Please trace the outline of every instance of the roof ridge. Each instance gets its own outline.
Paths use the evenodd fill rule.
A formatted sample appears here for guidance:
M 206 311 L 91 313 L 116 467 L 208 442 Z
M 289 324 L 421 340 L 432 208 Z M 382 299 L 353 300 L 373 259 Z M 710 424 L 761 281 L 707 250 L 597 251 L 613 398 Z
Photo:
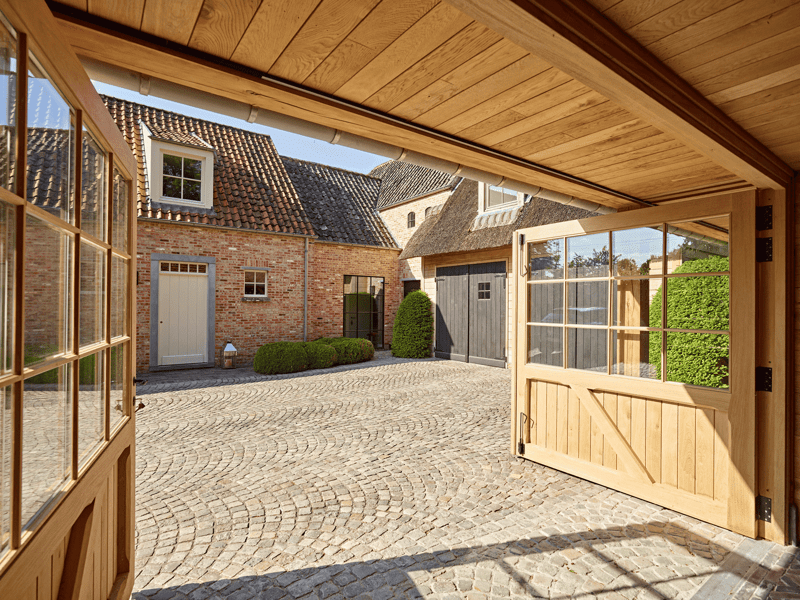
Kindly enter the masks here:
M 347 169 L 313 161 L 291 157 L 279 154 L 279 157 L 283 160 L 287 160 L 325 167 L 325 168 L 332 169 L 343 172 L 378 181 L 380 182 L 381 178 Z

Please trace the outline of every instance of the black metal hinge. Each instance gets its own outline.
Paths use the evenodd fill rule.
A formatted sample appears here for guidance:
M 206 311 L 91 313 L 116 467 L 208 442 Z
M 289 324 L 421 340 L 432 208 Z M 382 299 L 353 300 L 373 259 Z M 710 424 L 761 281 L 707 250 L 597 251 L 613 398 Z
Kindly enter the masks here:
M 772 392 L 772 368 L 766 367 L 756 367 L 756 391 Z
M 771 498 L 765 497 L 760 495 L 756 497 L 756 513 L 757 519 L 763 521 L 767 522 L 771 522 Z
M 756 228 L 759 232 L 773 229 L 772 205 L 760 206 L 756 207 Z
M 773 258 L 772 243 L 772 237 L 767 238 L 756 238 L 756 262 L 771 262 Z

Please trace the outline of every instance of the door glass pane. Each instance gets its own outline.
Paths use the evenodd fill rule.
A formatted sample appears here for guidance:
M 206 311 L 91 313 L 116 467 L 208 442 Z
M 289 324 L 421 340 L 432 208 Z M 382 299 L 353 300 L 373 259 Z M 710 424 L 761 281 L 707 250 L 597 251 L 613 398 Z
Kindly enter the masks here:
M 369 287 L 370 277 L 365 277 L 359 276 L 357 286 L 358 284 L 358 293 L 369 293 Z
M 712 334 L 668 332 L 667 337 L 667 372 L 666 377 L 667 381 L 680 382 L 693 385 L 716 388 L 729 388 L 729 336 L 722 334 Z
M 15 97 L 17 86 L 17 45 L 16 34 L 0 15 L 0 186 L 13 191 L 16 153 L 16 126 Z
M 607 277 L 609 273 L 609 263 L 610 259 L 609 246 L 609 233 L 601 233 L 576 237 L 567 239 L 568 263 L 568 278 Z
M 357 277 L 350 275 L 344 275 L 344 293 L 346 294 L 355 293 L 357 290 Z
M 125 370 L 127 351 L 127 343 L 110 348 L 110 427 L 112 432 L 115 427 L 125 416 L 124 395 Z
M 10 522 L 11 480 L 12 417 L 13 391 L 12 385 L 0 389 L 0 558 L 9 549 Z
M 74 134 L 74 118 L 71 108 L 48 78 L 36 59 L 31 54 L 28 78 L 28 99 L 27 200 L 70 223 L 74 223 L 74 191 L 72 183 L 74 179 L 74 166 L 72 158 Z
M 129 265 L 128 261 L 115 255 L 112 255 L 111 308 L 111 329 L 110 334 L 112 338 L 127 334 L 126 327 L 126 312 L 128 304 L 128 273 Z
M 28 213 L 26 222 L 25 301 L 25 364 L 31 366 L 47 358 L 68 352 L 72 349 L 72 263 L 73 241 L 71 236 Z
M 528 244 L 529 260 L 529 280 L 535 280 L 562 279 L 564 276 L 564 239 L 554 239 L 548 241 Z
M 79 342 L 81 346 L 104 341 L 105 337 L 105 318 L 106 304 L 105 300 L 106 288 L 105 284 L 106 270 L 106 251 L 83 241 L 81 245 L 80 260 L 80 325 Z
M 567 322 L 571 324 L 586 325 L 608 325 L 608 281 L 593 281 L 591 282 L 574 282 L 568 284 L 568 297 L 567 301 L 568 317 Z
M 71 363 L 27 379 L 24 385 L 23 413 L 22 462 L 22 524 L 27 529 L 30 520 L 42 506 L 52 499 L 70 477 L 71 447 Z
M 128 250 L 128 211 L 129 184 L 118 170 L 114 168 L 114 186 L 112 202 L 112 245 L 124 251 Z
M 15 232 L 15 208 L 0 200 L 0 372 L 9 373 L 12 369 L 13 352 L 14 304 L 14 272 Z
M 604 329 L 594 329 L 568 328 L 567 333 L 568 350 L 567 355 L 567 364 L 569 368 L 595 371 L 601 373 L 607 373 L 607 351 L 608 331 Z
M 79 428 L 78 447 L 79 465 L 83 465 L 93 452 L 104 440 L 105 422 L 104 410 L 105 404 L 103 359 L 104 351 L 79 360 L 79 401 L 78 408 Z
M 81 190 L 81 229 L 91 235 L 104 241 L 106 240 L 106 212 L 105 154 L 99 145 L 92 137 L 88 130 L 84 127 L 82 141 L 82 167 Z
M 667 285 L 667 320 L 666 327 L 672 329 L 690 329 L 724 331 L 729 329 L 730 315 L 729 275 L 721 276 L 700 276 L 669 278 Z
M 562 367 L 563 365 L 563 328 L 559 327 L 533 326 L 529 326 L 528 363 L 548 365 Z
M 667 273 L 680 273 L 719 272 L 728 270 L 730 218 L 727 216 L 703 221 L 674 223 L 668 225 L 667 246 Z
M 563 303 L 564 283 L 556 283 L 554 284 L 537 284 L 529 285 L 529 322 L 536 323 L 556 323 L 563 324 L 564 320 L 564 305 Z
M 652 379 L 660 379 L 661 350 L 660 335 L 646 331 L 638 330 L 615 330 L 611 332 L 612 338 L 612 350 L 611 373 L 615 374 Z
M 645 327 L 650 326 L 650 308 L 651 300 L 659 290 L 662 282 L 661 278 L 646 279 L 615 280 L 611 282 L 612 288 L 612 326 Z
M 646 275 L 650 273 L 650 264 L 654 261 L 660 265 L 663 252 L 663 232 L 657 228 L 638 228 L 629 230 L 616 231 L 612 233 L 613 263 L 613 274 L 619 276 L 627 276 Z

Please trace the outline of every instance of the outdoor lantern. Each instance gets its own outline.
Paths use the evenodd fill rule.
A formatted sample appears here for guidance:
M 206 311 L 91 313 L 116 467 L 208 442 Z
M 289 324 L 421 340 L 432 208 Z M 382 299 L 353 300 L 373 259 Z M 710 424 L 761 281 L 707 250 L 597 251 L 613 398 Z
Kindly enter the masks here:
M 222 367 L 225 369 L 230 369 L 235 368 L 235 359 L 238 353 L 237 349 L 233 346 L 231 342 L 227 342 L 223 350 L 222 356 L 223 354 Z

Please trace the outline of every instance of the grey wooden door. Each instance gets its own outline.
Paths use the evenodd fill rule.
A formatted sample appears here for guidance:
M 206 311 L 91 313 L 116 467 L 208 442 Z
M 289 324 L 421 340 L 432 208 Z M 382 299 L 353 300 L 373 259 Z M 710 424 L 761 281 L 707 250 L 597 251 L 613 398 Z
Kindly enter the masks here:
M 506 262 L 495 262 L 469 265 L 469 362 L 501 367 L 505 367 L 506 315 Z
M 436 357 L 462 361 L 466 362 L 468 358 L 469 337 L 468 316 L 469 282 L 469 270 L 467 264 L 449 267 L 438 267 L 436 273 L 437 296 L 436 301 L 436 338 L 435 353 Z

